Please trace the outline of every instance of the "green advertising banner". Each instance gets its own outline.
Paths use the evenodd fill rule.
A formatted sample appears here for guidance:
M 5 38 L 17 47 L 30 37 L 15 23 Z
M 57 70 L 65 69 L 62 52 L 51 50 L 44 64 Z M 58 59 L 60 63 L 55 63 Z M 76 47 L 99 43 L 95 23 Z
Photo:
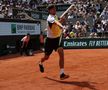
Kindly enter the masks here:
M 39 50 L 40 48 L 40 43 L 39 38 L 41 27 L 41 22 L 39 21 L 23 20 L 19 20 L 11 19 L 13 20 L 7 19 L 3 19 L 5 18 L 1 19 L 0 20 L 0 56 L 13 53 L 13 54 L 19 52 L 20 50 L 21 40 L 24 36 L 25 35 L 28 33 L 30 33 L 31 37 L 29 44 L 29 48 L 33 50 Z
M 108 48 L 108 38 L 93 38 L 95 39 L 91 38 L 87 38 L 83 39 L 63 39 L 62 43 L 64 48 L 67 49 L 86 49 L 99 48 Z

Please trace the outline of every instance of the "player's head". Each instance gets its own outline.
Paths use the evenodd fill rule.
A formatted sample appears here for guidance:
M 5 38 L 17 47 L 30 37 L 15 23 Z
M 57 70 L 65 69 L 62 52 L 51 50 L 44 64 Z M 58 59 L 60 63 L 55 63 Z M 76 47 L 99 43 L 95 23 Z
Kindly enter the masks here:
M 30 36 L 30 33 L 27 33 L 28 36 Z
M 30 33 L 27 33 L 27 37 L 30 37 Z
M 55 5 L 50 5 L 49 4 L 48 9 L 49 14 L 55 15 L 56 13 L 56 9 Z

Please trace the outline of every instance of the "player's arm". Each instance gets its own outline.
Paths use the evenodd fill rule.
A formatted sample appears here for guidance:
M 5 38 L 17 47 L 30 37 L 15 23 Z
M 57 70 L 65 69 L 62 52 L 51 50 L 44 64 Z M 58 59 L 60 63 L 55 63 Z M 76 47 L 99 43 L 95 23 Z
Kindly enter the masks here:
M 46 28 L 44 29 L 45 33 L 48 29 Z
M 63 29 L 64 29 L 64 27 L 59 21 L 54 18 L 55 17 L 50 16 L 47 20 L 49 24 L 49 26 L 55 23 L 56 24 Z
M 26 42 L 22 41 L 22 45 L 21 48 L 23 48 L 25 43 Z
M 65 15 L 64 17 L 60 17 L 59 20 L 60 23 L 64 23 L 65 21 Z
M 59 21 L 55 20 L 54 23 L 55 23 L 63 29 L 65 28 Z
M 24 41 L 25 37 L 24 36 L 21 40 L 22 43 L 21 48 L 25 47 L 24 46 Z

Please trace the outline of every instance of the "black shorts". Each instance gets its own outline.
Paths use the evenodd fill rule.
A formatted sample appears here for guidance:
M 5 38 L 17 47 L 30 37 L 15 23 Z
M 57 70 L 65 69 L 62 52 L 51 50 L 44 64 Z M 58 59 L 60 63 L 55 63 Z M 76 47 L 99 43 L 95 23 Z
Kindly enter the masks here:
M 62 47 L 61 41 L 61 37 L 53 38 L 49 38 L 47 37 L 45 41 L 45 47 L 44 45 L 45 49 L 45 55 L 50 55 L 53 51 L 54 49 L 55 51 L 60 47 Z

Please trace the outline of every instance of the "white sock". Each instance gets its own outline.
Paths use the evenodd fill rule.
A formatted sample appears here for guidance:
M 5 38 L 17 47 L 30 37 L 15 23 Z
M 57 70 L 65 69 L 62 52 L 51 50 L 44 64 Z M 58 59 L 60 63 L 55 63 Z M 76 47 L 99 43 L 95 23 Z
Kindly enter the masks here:
M 42 62 L 39 62 L 40 65 L 43 65 Z
M 60 75 L 64 73 L 64 69 L 62 69 L 64 68 L 60 69 Z

